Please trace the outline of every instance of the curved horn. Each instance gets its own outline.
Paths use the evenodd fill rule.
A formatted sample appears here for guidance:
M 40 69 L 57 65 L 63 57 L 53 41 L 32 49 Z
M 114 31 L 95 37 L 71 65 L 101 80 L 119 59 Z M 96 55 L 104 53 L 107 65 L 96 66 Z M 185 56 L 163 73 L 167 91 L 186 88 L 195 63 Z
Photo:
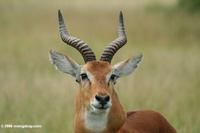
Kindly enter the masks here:
M 87 44 L 83 41 L 82 40 L 75 37 L 71 36 L 67 30 L 66 26 L 65 25 L 63 17 L 60 10 L 58 10 L 59 27 L 59 29 L 61 38 L 64 42 L 78 50 L 82 55 L 84 59 L 85 62 L 92 61 L 92 60 L 96 60 L 96 59 L 95 55 L 91 49 L 92 48 L 89 48 L 88 44 Z
M 111 62 L 112 59 L 114 55 L 122 46 L 126 44 L 127 40 L 125 32 L 124 24 L 123 20 L 123 16 L 122 11 L 120 11 L 119 18 L 118 33 L 118 38 L 111 42 L 106 48 L 101 56 L 100 60 L 102 61 L 106 61 Z

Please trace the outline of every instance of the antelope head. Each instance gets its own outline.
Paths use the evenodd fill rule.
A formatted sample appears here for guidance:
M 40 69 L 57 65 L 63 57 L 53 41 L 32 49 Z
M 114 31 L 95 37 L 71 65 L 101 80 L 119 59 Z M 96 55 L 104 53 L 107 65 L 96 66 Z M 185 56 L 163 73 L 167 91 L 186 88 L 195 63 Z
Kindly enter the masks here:
M 106 48 L 101 56 L 100 60 L 96 60 L 95 54 L 84 41 L 70 35 L 64 23 L 64 19 L 59 9 L 58 13 L 60 35 L 63 41 L 67 44 L 73 47 L 79 51 L 82 55 L 85 62 L 84 66 L 79 64 L 69 57 L 55 51 L 51 50 L 50 53 L 50 59 L 57 69 L 65 73 L 70 75 L 75 78 L 77 83 L 79 84 L 80 88 L 76 97 L 76 116 L 75 120 L 76 132 L 87 130 L 94 132 L 99 132 L 107 130 L 116 130 L 122 125 L 126 118 L 125 113 L 119 101 L 116 93 L 114 89 L 114 86 L 116 82 L 120 77 L 125 76 L 131 73 L 136 69 L 139 62 L 141 61 L 142 55 L 136 56 L 111 66 L 111 61 L 114 55 L 121 47 L 125 45 L 127 41 L 123 20 L 123 15 L 120 11 L 119 17 L 118 38 L 111 42 Z M 108 125 L 108 123 L 113 123 L 113 125 L 111 124 Z

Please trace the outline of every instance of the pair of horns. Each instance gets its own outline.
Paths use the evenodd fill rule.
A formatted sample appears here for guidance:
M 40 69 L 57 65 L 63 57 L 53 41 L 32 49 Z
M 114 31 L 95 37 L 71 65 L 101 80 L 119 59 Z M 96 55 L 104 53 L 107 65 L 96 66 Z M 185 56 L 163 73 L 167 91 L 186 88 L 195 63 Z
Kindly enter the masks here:
M 64 42 L 78 50 L 82 55 L 84 59 L 85 62 L 96 60 L 95 54 L 94 53 L 90 47 L 89 48 L 88 44 L 81 40 L 81 39 L 71 36 L 68 31 L 65 25 L 64 20 L 64 19 L 60 10 L 58 12 L 59 25 L 59 29 L 61 38 Z M 124 24 L 123 19 L 123 15 L 121 11 L 120 12 L 119 17 L 118 34 L 118 38 L 113 41 L 109 44 L 108 45 L 101 56 L 100 60 L 102 61 L 106 61 L 110 63 L 114 55 L 122 46 L 126 44 L 127 40 L 125 32 Z

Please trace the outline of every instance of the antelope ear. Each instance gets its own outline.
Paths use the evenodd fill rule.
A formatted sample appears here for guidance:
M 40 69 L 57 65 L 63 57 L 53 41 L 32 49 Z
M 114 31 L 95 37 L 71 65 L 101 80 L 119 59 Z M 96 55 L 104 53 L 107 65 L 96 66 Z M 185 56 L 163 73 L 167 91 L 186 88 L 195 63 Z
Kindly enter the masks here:
M 63 72 L 71 75 L 74 77 L 78 77 L 77 76 L 80 72 L 80 70 L 81 66 L 73 60 L 70 58 L 64 55 L 53 50 L 51 50 L 50 53 L 49 57 L 51 62 L 55 65 L 56 69 L 58 69 Z
M 113 74 L 119 77 L 128 75 L 132 73 L 137 67 L 139 62 L 140 62 L 142 58 L 142 54 L 139 55 L 134 57 L 133 57 L 129 59 L 116 64 L 116 65 L 113 66 Z

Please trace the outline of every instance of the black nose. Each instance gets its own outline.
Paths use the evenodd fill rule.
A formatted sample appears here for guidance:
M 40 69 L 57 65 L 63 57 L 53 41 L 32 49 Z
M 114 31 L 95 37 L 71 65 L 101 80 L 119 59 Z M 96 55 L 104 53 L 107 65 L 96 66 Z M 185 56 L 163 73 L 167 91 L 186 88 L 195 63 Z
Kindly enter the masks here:
M 98 102 L 103 106 L 107 104 L 110 100 L 110 96 L 108 95 L 103 95 L 105 96 L 100 95 L 96 95 L 95 97 Z

